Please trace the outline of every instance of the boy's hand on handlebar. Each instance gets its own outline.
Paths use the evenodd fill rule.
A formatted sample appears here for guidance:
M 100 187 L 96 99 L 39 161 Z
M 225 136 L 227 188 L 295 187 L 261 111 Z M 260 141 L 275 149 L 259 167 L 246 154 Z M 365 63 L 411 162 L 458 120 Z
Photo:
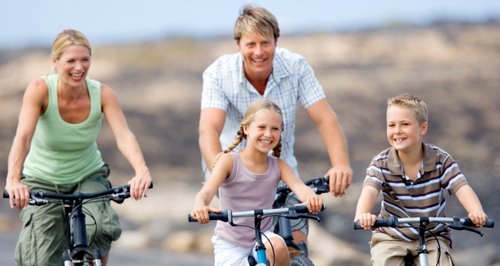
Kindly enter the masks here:
M 377 219 L 377 216 L 373 214 L 369 213 L 362 213 L 360 216 L 355 218 L 355 221 L 358 221 L 360 226 L 363 227 L 364 230 L 370 230 L 375 223 Z
M 352 178 L 353 172 L 349 165 L 336 165 L 328 170 L 325 176 L 329 177 L 329 182 L 330 192 L 336 197 L 340 197 L 344 195 L 347 189 L 352 183 Z
M 484 226 L 488 218 L 488 216 L 481 210 L 479 211 L 475 211 L 468 214 L 468 218 L 478 227 L 480 227 Z
M 10 207 L 13 208 L 17 208 L 15 209 L 20 210 L 23 208 L 29 203 L 30 197 L 30 192 L 27 186 L 22 183 L 19 181 L 10 181 L 7 179 L 5 190 L 9 195 L 9 199 Z
M 199 207 L 195 207 L 191 212 L 191 217 L 196 220 L 200 223 L 202 224 L 206 224 L 209 223 L 209 213 L 213 213 L 214 212 L 218 213 L 222 212 L 220 209 L 216 208 L 212 208 L 208 206 L 203 206 Z

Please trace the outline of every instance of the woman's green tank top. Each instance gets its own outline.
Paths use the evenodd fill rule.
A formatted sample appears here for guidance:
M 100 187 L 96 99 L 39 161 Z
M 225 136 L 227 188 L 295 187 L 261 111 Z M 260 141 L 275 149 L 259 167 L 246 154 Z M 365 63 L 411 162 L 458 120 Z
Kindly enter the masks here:
M 39 118 L 32 141 L 31 146 L 23 167 L 23 175 L 42 179 L 54 184 L 69 184 L 79 182 L 86 176 L 97 170 L 104 164 L 97 146 L 96 140 L 100 130 L 102 121 L 101 100 L 101 85 L 98 81 L 87 79 L 86 82 L 90 97 L 90 113 L 86 120 L 80 123 L 74 124 L 64 121 L 59 112 L 57 91 L 58 77 L 57 73 L 43 77 L 48 86 L 48 95 L 49 99 L 47 108 L 44 114 Z

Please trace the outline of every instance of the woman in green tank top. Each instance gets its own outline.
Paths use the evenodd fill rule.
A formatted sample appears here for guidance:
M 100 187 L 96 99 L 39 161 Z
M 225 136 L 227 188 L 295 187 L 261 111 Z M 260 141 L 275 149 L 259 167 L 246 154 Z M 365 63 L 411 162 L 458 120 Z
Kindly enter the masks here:
M 29 200 L 29 191 L 35 189 L 45 189 L 71 193 L 78 187 L 96 188 L 100 185 L 81 185 L 87 182 L 96 182 L 96 184 L 110 184 L 106 179 L 109 174 L 107 166 L 102 159 L 96 143 L 97 136 L 100 130 L 103 115 L 114 134 L 118 148 L 134 170 L 136 174 L 130 179 L 131 195 L 136 201 L 144 197 L 152 179 L 136 138 L 129 128 L 116 96 L 110 87 L 97 81 L 86 79 L 91 63 L 91 50 L 87 39 L 83 34 L 75 30 L 68 29 L 58 34 L 52 45 L 51 60 L 57 73 L 33 80 L 27 87 L 22 102 L 17 129 L 8 159 L 8 170 L 5 189 L 10 195 L 10 207 L 20 209 L 24 227 L 16 249 L 16 260 L 19 265 L 51 265 L 60 264 L 60 256 L 64 247 L 64 234 L 53 235 L 63 223 L 60 206 L 54 206 L 55 210 L 25 207 Z M 96 235 L 96 244 L 103 254 L 108 254 L 112 240 L 116 240 L 121 233 L 116 214 L 111 209 L 103 212 L 110 213 L 112 217 L 99 217 L 104 221 L 111 220 L 109 231 L 95 233 L 106 235 L 101 243 Z M 57 229 L 38 230 L 27 238 L 37 238 L 31 242 L 24 238 L 26 227 L 41 219 L 48 221 L 54 220 L 50 226 Z M 45 249 L 35 246 L 36 242 L 41 243 L 49 243 Z

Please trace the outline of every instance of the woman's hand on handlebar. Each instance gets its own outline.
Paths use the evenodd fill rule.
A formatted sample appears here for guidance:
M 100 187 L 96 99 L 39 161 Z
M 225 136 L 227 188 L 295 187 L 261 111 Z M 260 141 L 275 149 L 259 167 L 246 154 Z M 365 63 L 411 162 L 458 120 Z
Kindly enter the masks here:
M 222 212 L 220 209 L 216 208 L 212 208 L 208 206 L 203 206 L 197 207 L 195 206 L 191 212 L 191 217 L 199 222 L 199 223 L 204 224 L 210 223 L 209 222 L 209 213 L 215 212 L 218 213 Z
M 7 179 L 6 184 L 5 191 L 9 193 L 9 199 L 10 207 L 13 208 L 15 207 L 16 209 L 20 210 L 26 206 L 29 202 L 30 198 L 30 193 L 29 188 L 18 180 L 16 181 L 9 181 L 9 179 Z
M 355 218 L 355 219 L 364 230 L 370 230 L 375 223 L 377 219 L 377 216 L 373 214 L 369 213 L 362 213 L 362 214 Z
M 130 193 L 132 197 L 136 200 L 139 200 L 147 196 L 146 194 L 151 185 L 152 181 L 152 178 L 148 169 L 146 169 L 132 178 L 128 183 L 130 186 Z

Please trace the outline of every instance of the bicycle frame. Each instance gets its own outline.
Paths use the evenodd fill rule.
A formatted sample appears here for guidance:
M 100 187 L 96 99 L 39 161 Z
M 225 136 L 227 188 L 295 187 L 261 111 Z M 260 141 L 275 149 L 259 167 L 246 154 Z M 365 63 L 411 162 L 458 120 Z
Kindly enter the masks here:
M 425 232 L 427 231 L 426 226 L 430 223 L 440 223 L 447 224 L 449 229 L 460 230 L 465 230 L 473 232 L 483 236 L 483 233 L 471 227 L 475 227 L 474 223 L 469 218 L 451 217 L 419 217 L 401 218 L 393 216 L 385 219 L 377 219 L 372 228 L 383 227 L 397 227 L 410 226 L 410 224 L 418 224 L 419 240 L 419 246 L 418 253 L 419 261 L 421 266 L 428 266 L 428 251 L 425 242 Z M 490 228 L 494 228 L 494 222 L 492 219 L 488 219 L 484 227 Z M 354 221 L 354 229 L 357 230 L 364 229 L 359 225 L 358 221 Z
M 100 252 L 98 250 L 90 249 L 88 245 L 87 232 L 85 221 L 85 215 L 83 211 L 83 205 L 87 203 L 92 202 L 108 200 L 112 200 L 120 204 L 126 199 L 130 197 L 130 185 L 124 185 L 111 188 L 100 192 L 94 193 L 61 194 L 44 192 L 45 191 L 30 192 L 30 196 L 29 205 L 34 205 L 38 206 L 48 204 L 58 204 L 62 203 L 65 211 L 66 235 L 69 245 L 68 249 L 63 252 L 62 257 L 65 266 L 71 266 L 75 264 L 80 265 L 87 265 L 88 261 L 86 257 L 90 257 L 94 266 L 100 266 L 102 265 Z M 8 193 L 4 191 L 3 195 L 4 199 L 9 197 Z M 154 186 L 151 184 L 150 189 Z

